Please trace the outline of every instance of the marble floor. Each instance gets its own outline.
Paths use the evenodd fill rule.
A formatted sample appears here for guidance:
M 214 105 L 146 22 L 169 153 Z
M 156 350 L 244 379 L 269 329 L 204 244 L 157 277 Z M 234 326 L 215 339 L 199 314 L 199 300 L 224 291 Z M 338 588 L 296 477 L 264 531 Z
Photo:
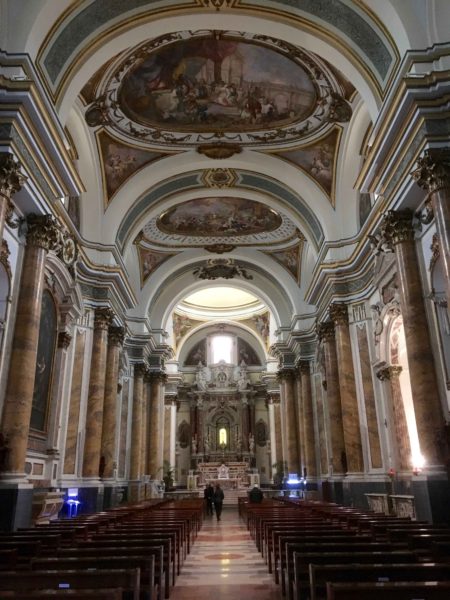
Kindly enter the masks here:
M 182 571 L 171 594 L 171 600 L 281 600 L 281 591 L 268 573 L 267 568 L 244 524 L 240 519 L 236 508 L 225 508 L 220 521 L 211 516 L 205 517 L 203 526 L 183 566 Z

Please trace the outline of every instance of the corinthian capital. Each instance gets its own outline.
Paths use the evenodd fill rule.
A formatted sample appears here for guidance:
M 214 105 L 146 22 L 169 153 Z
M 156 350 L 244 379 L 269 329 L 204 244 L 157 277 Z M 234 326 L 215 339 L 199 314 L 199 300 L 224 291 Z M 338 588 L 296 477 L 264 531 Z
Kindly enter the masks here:
M 4 152 L 0 152 L 0 195 L 5 197 L 8 199 L 15 193 L 19 191 L 26 180 L 26 177 L 20 171 L 21 166 L 19 162 L 15 160 L 12 154 Z
M 414 239 L 414 230 L 412 221 L 413 215 L 412 210 L 407 209 L 397 211 L 393 210 L 387 211 L 383 218 L 380 228 L 380 237 L 382 241 L 386 246 L 391 248 L 400 243 L 412 240 Z
M 124 341 L 125 331 L 123 327 L 111 326 L 109 328 L 108 336 L 108 340 L 111 345 L 120 346 L 122 346 Z
M 147 373 L 147 366 L 143 362 L 141 363 L 136 363 L 134 366 L 134 378 L 139 377 L 144 378 L 144 377 Z
M 434 148 L 426 150 L 423 156 L 417 160 L 417 168 L 411 174 L 413 178 L 420 187 L 430 193 L 446 187 L 450 187 L 450 147 Z
M 332 320 L 316 324 L 316 331 L 320 341 L 327 341 L 334 340 L 335 336 L 334 324 Z
M 282 369 L 278 371 L 277 376 L 278 381 L 292 381 L 295 377 L 295 373 L 293 369 Z
M 377 378 L 381 381 L 391 380 L 399 377 L 402 371 L 402 366 L 398 365 L 390 365 L 392 366 L 387 366 L 378 370 L 376 373 Z
M 27 216 L 27 244 L 30 245 L 40 247 L 47 251 L 54 250 L 52 251 L 58 252 L 61 247 L 61 232 L 59 224 L 52 215 L 37 215 L 32 213 Z
M 329 314 L 331 319 L 335 325 L 348 325 L 349 318 L 348 317 L 348 309 L 346 303 L 332 303 L 329 308 Z
M 298 364 L 298 367 L 300 374 L 307 375 L 311 374 L 310 373 L 310 361 L 305 360 L 301 360 Z
M 108 307 L 100 307 L 95 309 L 94 329 L 108 330 L 111 324 L 114 317 L 113 311 Z

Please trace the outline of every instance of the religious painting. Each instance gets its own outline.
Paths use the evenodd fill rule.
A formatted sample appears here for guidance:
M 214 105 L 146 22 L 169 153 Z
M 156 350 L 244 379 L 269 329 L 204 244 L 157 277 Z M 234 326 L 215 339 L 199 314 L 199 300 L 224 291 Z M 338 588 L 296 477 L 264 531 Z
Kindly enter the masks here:
M 206 365 L 206 340 L 201 340 L 192 348 L 188 354 L 184 363 L 187 366 L 197 366 L 200 362 L 204 365 Z
M 171 257 L 176 255 L 176 253 L 162 252 L 148 249 L 138 245 L 137 248 L 139 259 L 141 278 L 141 286 L 142 288 L 148 278 L 160 265 Z
M 44 290 L 42 298 L 41 312 L 35 374 L 35 378 L 30 425 L 31 429 L 44 432 L 46 430 L 49 399 L 51 391 L 51 383 L 55 351 L 57 335 L 57 313 L 55 304 L 52 295 L 48 290 Z
M 173 331 L 175 342 L 177 346 L 182 339 L 194 325 L 198 324 L 198 322 L 191 319 L 185 315 L 179 314 L 174 312 L 172 317 L 173 325 Z
M 278 213 L 259 202 L 240 198 L 228 197 L 207 197 L 188 201 L 175 206 L 158 217 L 157 224 L 158 228 L 164 232 L 170 234 L 205 236 L 219 235 L 224 236 L 247 235 L 273 231 L 280 227 L 282 220 Z
M 261 447 L 265 447 L 267 440 L 267 426 L 264 420 L 260 419 L 256 422 L 255 429 L 255 440 L 257 445 Z
M 333 206 L 335 202 L 335 177 L 336 163 L 338 155 L 339 143 L 342 129 L 336 126 L 331 133 L 317 142 L 309 146 L 292 150 L 278 152 L 277 156 L 287 160 L 299 167 L 315 180 L 323 190 L 329 198 Z
M 300 286 L 302 252 L 304 244 L 304 240 L 300 240 L 295 246 L 282 250 L 271 252 L 264 252 L 273 258 L 289 271 L 289 272 Z
M 97 136 L 99 150 L 103 167 L 103 173 L 105 197 L 105 204 L 107 206 L 116 192 L 131 176 L 144 166 L 165 156 L 165 153 L 148 151 L 139 148 L 126 145 L 116 140 L 102 130 Z
M 316 103 L 316 89 L 305 69 L 288 54 L 284 54 L 263 44 L 212 33 L 207 36 L 181 39 L 156 48 L 144 47 L 134 55 L 135 64 L 130 68 L 122 80 L 118 95 L 121 108 L 128 118 L 143 125 L 158 128 L 171 126 L 179 130 L 228 131 L 253 130 L 258 127 L 268 129 L 303 120 L 314 110 Z
M 238 356 L 238 363 L 241 364 L 243 360 L 246 365 L 255 365 L 260 366 L 261 362 L 257 354 L 250 344 L 241 338 L 238 338 L 237 350 Z
M 184 449 L 190 446 L 191 442 L 191 427 L 189 423 L 184 420 L 179 426 L 178 431 L 177 440 L 179 443 L 180 448 Z

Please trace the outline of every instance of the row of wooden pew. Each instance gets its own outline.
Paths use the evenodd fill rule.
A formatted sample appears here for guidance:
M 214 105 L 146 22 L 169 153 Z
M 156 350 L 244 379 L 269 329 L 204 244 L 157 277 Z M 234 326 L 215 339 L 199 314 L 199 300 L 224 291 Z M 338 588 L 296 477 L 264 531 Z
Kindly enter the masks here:
M 243 498 L 239 504 L 239 510 L 276 583 L 280 585 L 281 593 L 289 600 L 345 600 L 362 599 L 429 600 L 450 598 L 450 526 L 440 526 L 405 518 L 393 517 L 329 503 L 282 499 L 266 500 L 259 504 L 252 504 Z
M 35 598 L 114 599 L 137 600 L 161 600 L 169 598 L 177 576 L 202 524 L 203 512 L 203 503 L 201 499 L 189 499 L 178 501 L 148 501 L 133 505 L 122 506 L 108 511 L 55 522 L 11 533 L 0 534 L 0 598 L 30 599 Z

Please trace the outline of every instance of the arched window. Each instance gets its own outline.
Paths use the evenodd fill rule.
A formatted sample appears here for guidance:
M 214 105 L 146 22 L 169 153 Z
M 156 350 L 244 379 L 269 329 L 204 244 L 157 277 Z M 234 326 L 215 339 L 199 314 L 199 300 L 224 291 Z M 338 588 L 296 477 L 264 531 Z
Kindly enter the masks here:
M 42 432 L 46 432 L 48 410 L 52 384 L 53 367 L 57 336 L 57 313 L 55 303 L 51 294 L 48 290 L 44 290 L 42 300 L 37 357 L 33 398 L 32 409 L 30 423 L 30 428 L 37 431 Z
M 211 337 L 211 347 L 212 363 L 216 364 L 222 361 L 229 364 L 234 362 L 234 340 L 233 336 L 229 335 L 215 335 Z

